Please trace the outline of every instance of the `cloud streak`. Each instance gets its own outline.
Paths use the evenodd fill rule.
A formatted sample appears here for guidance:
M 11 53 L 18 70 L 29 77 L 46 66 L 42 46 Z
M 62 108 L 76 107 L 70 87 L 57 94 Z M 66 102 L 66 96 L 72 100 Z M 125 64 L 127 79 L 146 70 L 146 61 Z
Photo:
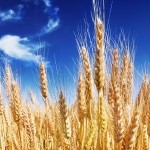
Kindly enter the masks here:
M 23 60 L 26 61 L 39 62 L 40 58 L 41 59 L 43 58 L 39 55 L 37 55 L 33 52 L 36 50 L 36 45 L 35 45 L 29 41 L 29 39 L 25 37 L 26 38 L 22 38 L 18 36 L 10 35 L 6 35 L 1 38 L 0 39 L 0 50 L 4 53 L 10 57 L 17 59 Z
M 48 15 L 48 20 L 46 24 L 41 28 L 40 35 L 42 35 L 50 33 L 59 27 L 60 23 L 60 17 L 59 19 L 58 14 L 59 8 L 55 7 L 56 8 L 52 8 L 51 1 L 49 0 L 43 0 L 44 4 L 45 4 L 45 8 L 44 13 Z M 54 11 L 51 11 L 52 10 Z
M 44 26 L 43 27 L 41 30 L 40 35 L 43 35 L 49 33 L 53 31 L 58 27 L 60 22 L 59 18 L 55 19 L 50 18 L 48 21 L 48 23 Z
M 22 5 L 18 5 L 15 10 L 11 9 L 4 11 L 0 11 L 0 19 L 2 22 L 6 21 L 10 21 L 11 20 L 12 21 L 21 20 L 22 16 L 21 15 L 23 7 Z
M 46 6 L 46 7 L 50 7 L 51 5 L 51 4 L 50 0 L 43 0 L 43 1 Z

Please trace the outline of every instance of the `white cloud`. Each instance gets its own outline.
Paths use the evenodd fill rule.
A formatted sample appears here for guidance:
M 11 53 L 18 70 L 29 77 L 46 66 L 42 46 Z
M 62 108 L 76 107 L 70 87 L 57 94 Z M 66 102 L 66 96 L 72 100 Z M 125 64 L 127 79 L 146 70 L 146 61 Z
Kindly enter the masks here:
M 0 20 L 4 22 L 5 21 L 11 20 L 15 21 L 16 20 L 20 20 L 22 18 L 21 15 L 22 10 L 23 6 L 22 5 L 18 5 L 15 10 L 11 9 L 4 11 L 0 11 Z
M 59 25 L 60 21 L 57 17 L 57 19 L 51 19 L 53 18 L 49 19 L 47 24 L 41 29 L 40 35 L 46 34 L 51 32 L 56 29 Z
M 43 0 L 44 4 L 48 7 L 52 6 L 51 5 L 51 4 L 50 0 Z
M 29 61 L 38 62 L 42 57 L 39 55 L 37 55 L 33 53 L 36 48 L 36 46 L 29 41 L 28 38 L 22 38 L 18 36 L 12 35 L 6 35 L 1 38 L 0 39 L 0 50 L 4 52 L 7 55 L 13 58 L 22 60 Z
M 21 18 L 21 16 L 16 14 L 14 11 L 15 10 L 9 9 L 11 10 L 1 12 L 0 15 L 0 20 L 2 21 L 15 20 L 20 20 Z

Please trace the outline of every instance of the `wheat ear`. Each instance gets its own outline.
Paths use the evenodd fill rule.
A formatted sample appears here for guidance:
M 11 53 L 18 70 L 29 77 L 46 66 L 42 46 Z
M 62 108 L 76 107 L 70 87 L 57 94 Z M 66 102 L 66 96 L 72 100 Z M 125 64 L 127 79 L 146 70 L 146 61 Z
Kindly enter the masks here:
M 86 48 L 83 46 L 81 50 L 82 59 L 83 61 L 83 65 L 85 77 L 85 94 L 87 109 L 87 114 L 88 118 L 90 118 L 91 120 L 92 116 L 93 99 L 93 95 L 92 92 L 93 94 L 92 87 L 92 72 L 91 70 L 89 58 Z

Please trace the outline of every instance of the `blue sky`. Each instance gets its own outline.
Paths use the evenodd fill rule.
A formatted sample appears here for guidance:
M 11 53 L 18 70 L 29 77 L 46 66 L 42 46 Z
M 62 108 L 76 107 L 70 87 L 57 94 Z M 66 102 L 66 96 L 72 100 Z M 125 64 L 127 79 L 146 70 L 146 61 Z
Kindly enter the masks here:
M 15 73 L 20 77 L 24 91 L 31 87 L 36 91 L 38 86 L 38 71 L 37 62 L 42 59 L 47 63 L 50 82 L 50 89 L 52 89 L 52 85 L 54 85 L 53 76 L 58 84 L 62 79 L 61 83 L 67 90 L 69 87 L 70 95 L 72 91 L 71 86 L 74 85 L 73 78 L 74 74 L 77 73 L 77 68 L 75 64 L 77 63 L 78 53 L 74 34 L 80 29 L 85 26 L 84 21 L 85 17 L 90 26 L 92 26 L 91 16 L 92 6 L 92 0 L 0 0 L 0 50 L 1 62 L 9 61 Z M 150 53 L 150 13 L 149 11 L 150 7 L 150 0 L 106 0 L 105 3 L 106 19 L 106 23 L 109 22 L 110 29 L 113 39 L 120 33 L 121 29 L 135 41 L 135 52 L 136 56 L 135 59 L 136 67 L 140 70 L 141 65 L 148 64 Z M 58 69 L 59 74 L 56 73 Z

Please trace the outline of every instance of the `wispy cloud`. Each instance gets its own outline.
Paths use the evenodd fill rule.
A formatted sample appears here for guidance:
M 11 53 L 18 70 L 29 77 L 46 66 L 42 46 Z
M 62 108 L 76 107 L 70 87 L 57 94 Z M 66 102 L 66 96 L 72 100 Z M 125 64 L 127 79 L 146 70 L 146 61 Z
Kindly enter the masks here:
M 60 24 L 60 20 L 58 16 L 59 7 L 58 9 L 58 7 L 52 8 L 51 1 L 52 0 L 43 0 L 43 1 L 45 5 L 44 13 L 47 14 L 48 18 L 48 20 L 46 24 L 42 27 L 40 31 L 40 35 L 43 35 L 51 32 L 58 28 L 59 24 Z
M 18 36 L 10 35 L 6 35 L 1 38 L 0 39 L 0 50 L 4 52 L 7 55 L 13 58 L 22 60 L 26 61 L 30 61 L 37 62 L 41 59 L 43 58 L 39 55 L 37 55 L 34 53 L 36 49 L 36 45 L 30 42 L 28 38 L 27 37 L 23 38 L 22 38 Z
M 43 0 L 43 1 L 46 6 L 46 7 L 50 7 L 51 5 L 51 4 L 50 0 Z
M 21 13 L 22 15 L 22 11 L 23 5 L 19 5 L 14 9 L 15 10 L 11 9 L 4 11 L 0 11 L 0 21 L 4 22 L 5 21 L 11 21 L 9 20 L 13 21 L 20 20 L 22 18 Z
M 52 0 L 31 0 L 33 1 L 29 0 L 22 0 L 23 2 L 30 3 L 34 4 L 35 6 L 39 6 L 41 5 L 43 9 L 41 10 L 40 10 L 43 15 L 47 20 L 44 24 L 43 23 L 41 27 L 40 25 L 40 28 L 36 35 L 38 35 L 42 36 L 46 34 L 50 33 L 58 28 L 60 24 L 60 19 L 58 14 L 59 10 L 59 8 L 58 7 L 54 7 L 52 4 Z
M 43 35 L 49 33 L 53 31 L 58 27 L 60 22 L 59 18 L 55 19 L 50 18 L 48 21 L 48 23 L 44 26 L 43 27 L 40 32 L 40 35 Z

